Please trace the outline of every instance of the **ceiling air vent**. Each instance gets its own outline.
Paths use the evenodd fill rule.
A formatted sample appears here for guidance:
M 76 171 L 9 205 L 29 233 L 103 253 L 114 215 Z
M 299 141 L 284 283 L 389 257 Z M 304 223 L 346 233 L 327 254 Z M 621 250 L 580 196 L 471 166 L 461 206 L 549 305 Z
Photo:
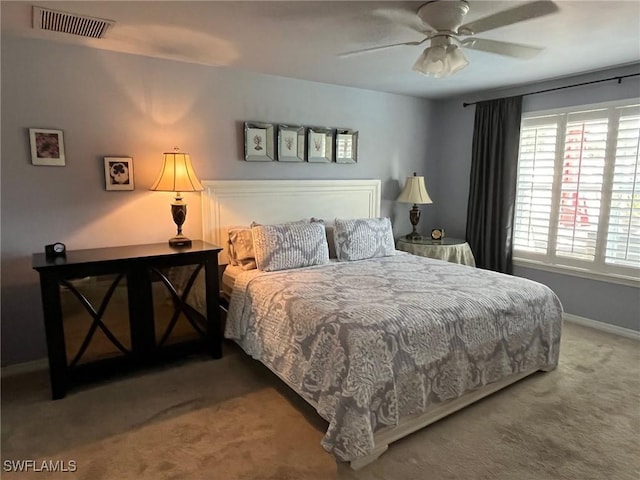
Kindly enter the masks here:
M 103 38 L 107 31 L 114 25 L 114 21 L 82 15 L 53 10 L 35 6 L 33 8 L 33 28 L 58 32 L 82 36 L 92 38 Z

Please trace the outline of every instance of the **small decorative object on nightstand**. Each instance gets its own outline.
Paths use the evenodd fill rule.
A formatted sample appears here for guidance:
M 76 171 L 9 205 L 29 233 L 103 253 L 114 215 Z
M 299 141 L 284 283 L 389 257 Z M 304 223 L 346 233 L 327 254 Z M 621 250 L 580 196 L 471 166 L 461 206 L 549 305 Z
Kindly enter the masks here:
M 177 147 L 170 153 L 164 153 L 164 159 L 163 166 L 157 179 L 149 190 L 156 191 L 165 191 L 176 192 L 175 202 L 171 206 L 172 215 L 177 228 L 177 235 L 169 240 L 169 245 L 173 247 L 189 247 L 193 242 L 182 233 L 182 226 L 186 218 L 187 210 L 187 206 L 182 200 L 181 192 L 201 191 L 203 188 L 196 175 L 192 166 L 190 157 L 188 153 L 181 153 Z
M 397 200 L 399 203 L 408 203 L 413 204 L 413 208 L 410 211 L 410 221 L 413 227 L 412 233 L 406 235 L 406 239 L 411 240 L 418 240 L 422 238 L 420 234 L 417 231 L 417 227 L 420 217 L 420 211 L 417 204 L 431 204 L 432 202 L 427 192 L 425 185 L 423 176 L 417 176 L 417 172 L 414 172 L 413 176 L 407 177 L 407 179 L 403 190 Z
M 66 247 L 63 243 L 59 242 L 52 243 L 54 244 L 45 245 L 45 254 L 47 258 L 62 257 L 66 255 Z
M 435 241 L 437 241 L 442 240 L 445 236 L 445 230 L 440 228 L 435 228 L 437 229 L 432 229 L 431 234 L 431 239 Z

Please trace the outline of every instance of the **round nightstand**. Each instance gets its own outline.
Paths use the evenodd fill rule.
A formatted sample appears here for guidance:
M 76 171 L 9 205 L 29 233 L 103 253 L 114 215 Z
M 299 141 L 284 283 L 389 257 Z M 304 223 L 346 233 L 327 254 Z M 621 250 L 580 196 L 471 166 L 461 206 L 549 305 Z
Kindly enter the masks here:
M 429 238 L 424 238 L 416 240 L 410 240 L 402 237 L 397 240 L 396 249 L 417 255 L 475 267 L 475 260 L 469 245 L 465 240 L 447 237 L 441 240 L 433 240 Z

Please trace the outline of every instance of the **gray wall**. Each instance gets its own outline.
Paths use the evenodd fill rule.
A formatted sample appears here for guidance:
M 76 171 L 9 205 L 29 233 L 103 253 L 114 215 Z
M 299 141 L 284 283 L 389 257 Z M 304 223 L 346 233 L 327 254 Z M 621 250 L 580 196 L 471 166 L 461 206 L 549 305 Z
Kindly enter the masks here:
M 31 268 L 31 253 L 42 251 L 43 245 L 60 239 L 73 249 L 166 241 L 175 231 L 169 212 L 171 194 L 147 191 L 159 169 L 163 152 L 178 146 L 190 153 L 200 179 L 233 179 L 380 178 L 383 184 L 382 215 L 391 215 L 397 235 L 409 231 L 408 206 L 393 203 L 405 176 L 414 171 L 424 174 L 434 204 L 422 207 L 421 231 L 426 232 L 435 225 L 447 228 L 450 236 L 464 236 L 474 108 L 463 109 L 460 103 L 510 94 L 517 91 L 488 92 L 481 96 L 435 102 L 402 96 L 87 49 L 2 36 L 1 121 L 1 291 L 2 365 L 42 358 L 46 353 L 37 274 Z M 358 165 L 267 164 L 243 162 L 242 122 L 249 120 L 351 128 L 360 130 Z M 568 312 L 638 330 L 638 289 L 520 268 L 515 273 L 547 283 L 558 293 Z M 608 84 L 526 98 L 525 109 L 532 110 L 637 96 L 638 81 L 625 81 L 622 85 Z M 64 129 L 67 161 L 66 167 L 37 167 L 30 164 L 28 127 Z M 132 192 L 108 192 L 104 190 L 103 156 L 130 156 L 134 158 L 136 190 Z M 190 209 L 184 232 L 193 239 L 201 235 L 199 194 L 186 194 Z M 586 79 L 611 75 L 609 71 Z
M 435 191 L 440 200 L 435 221 L 443 225 L 452 236 L 464 237 L 465 231 L 475 107 L 463 108 L 462 103 L 496 98 L 622 75 L 640 72 L 640 64 L 627 67 L 515 89 L 496 91 L 435 102 L 433 108 L 434 114 L 438 121 L 434 124 L 437 141 L 434 146 L 438 164 L 438 177 Z M 515 275 L 533 279 L 549 286 L 559 295 L 566 312 L 588 318 L 635 330 L 640 330 L 640 292 L 637 288 L 516 266 L 514 270 Z M 620 85 L 616 81 L 600 83 L 536 95 L 524 96 L 522 111 L 526 112 L 640 97 L 640 77 L 625 79 Z
M 393 203 L 406 176 L 416 171 L 427 175 L 427 189 L 434 189 L 432 148 L 426 138 L 432 126 L 430 102 L 422 99 L 135 56 L 43 42 L 2 37 L 1 184 L 2 218 L 1 269 L 2 361 L 5 365 L 44 357 L 46 352 L 37 274 L 31 268 L 31 253 L 42 251 L 45 244 L 60 240 L 75 249 L 166 241 L 176 231 L 168 210 L 172 194 L 147 191 L 161 167 L 162 153 L 178 146 L 190 153 L 200 179 L 354 179 L 377 178 L 382 180 L 382 214 L 392 216 L 397 235 L 410 231 L 407 206 Z M 243 161 L 242 121 L 252 121 L 353 128 L 360 132 L 358 165 L 252 163 Z M 67 160 L 65 168 L 30 165 L 28 127 L 63 129 Z M 130 156 L 134 158 L 136 191 L 130 192 L 106 192 L 104 187 L 103 156 Z M 201 212 L 198 194 L 186 194 L 189 212 L 184 231 L 191 238 L 201 237 Z M 425 205 L 421 226 L 426 231 L 433 223 L 434 209 Z

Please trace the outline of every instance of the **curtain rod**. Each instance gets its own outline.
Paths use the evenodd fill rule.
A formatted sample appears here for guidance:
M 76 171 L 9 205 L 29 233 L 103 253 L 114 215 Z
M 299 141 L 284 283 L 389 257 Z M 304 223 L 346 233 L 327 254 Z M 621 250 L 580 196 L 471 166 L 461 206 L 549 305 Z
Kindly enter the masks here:
M 632 77 L 636 76 L 640 76 L 640 73 L 634 73 L 625 75 L 612 77 L 604 79 L 596 80 L 580 83 L 558 87 L 541 90 L 522 94 L 522 96 L 525 96 L 543 93 L 559 90 L 581 86 L 599 83 L 608 81 L 617 80 L 618 84 L 620 84 L 624 78 Z M 469 103 L 463 103 L 463 107 L 465 108 L 468 106 L 476 104 L 480 102 L 471 102 Z

